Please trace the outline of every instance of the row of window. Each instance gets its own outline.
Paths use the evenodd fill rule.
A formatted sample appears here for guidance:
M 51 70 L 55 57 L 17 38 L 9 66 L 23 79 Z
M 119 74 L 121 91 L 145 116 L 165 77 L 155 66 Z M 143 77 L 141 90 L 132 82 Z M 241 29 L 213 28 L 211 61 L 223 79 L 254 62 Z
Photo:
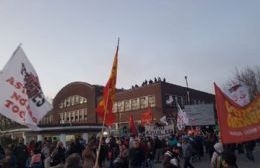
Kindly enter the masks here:
M 133 99 L 119 101 L 114 103 L 113 108 L 113 113 L 122 112 L 130 111 L 135 110 L 143 109 L 148 108 L 148 104 L 150 107 L 154 107 L 156 106 L 155 97 L 154 95 L 149 95 L 151 96 L 146 96 L 140 97 Z
M 53 123 L 54 119 L 53 121 L 53 115 L 48 115 L 44 117 L 43 118 L 40 123 L 43 124 L 49 124 Z
M 188 98 L 180 96 L 174 95 L 166 95 L 165 102 L 166 105 L 172 107 L 176 107 L 177 103 L 181 106 L 183 107 L 185 107 L 183 106 L 188 104 L 187 99 Z M 194 100 L 190 101 L 190 104 L 205 104 L 205 101 L 199 100 Z
M 78 122 L 87 121 L 87 108 L 83 108 L 85 109 L 81 109 L 72 111 L 64 112 L 60 113 L 60 121 L 61 125 L 63 123 L 71 123 Z
M 65 99 L 59 104 L 59 108 L 61 109 L 72 106 L 80 104 L 87 103 L 87 99 L 84 97 L 77 95 L 72 95 L 74 96 L 70 96 Z

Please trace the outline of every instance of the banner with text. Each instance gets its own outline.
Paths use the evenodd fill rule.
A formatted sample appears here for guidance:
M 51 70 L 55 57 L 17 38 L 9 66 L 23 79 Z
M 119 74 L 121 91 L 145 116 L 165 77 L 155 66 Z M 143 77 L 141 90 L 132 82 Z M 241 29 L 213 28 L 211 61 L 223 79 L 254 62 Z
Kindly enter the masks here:
M 156 136 L 160 137 L 171 136 L 169 135 L 173 134 L 174 130 L 174 126 L 172 125 L 161 126 L 151 125 L 146 125 L 145 128 L 145 136 L 155 137 Z
M 225 143 L 238 143 L 251 140 L 258 139 L 260 138 L 260 95 L 257 96 L 252 102 L 247 105 L 243 107 L 241 107 L 238 105 L 233 101 L 226 96 L 216 84 L 215 83 L 216 103 L 217 111 L 220 129 L 220 133 L 222 142 Z
M 46 99 L 42 91 L 37 74 L 33 67 L 27 58 L 21 47 L 18 47 L 10 59 L 5 66 L 0 74 L 0 113 L 10 119 L 19 123 L 20 124 L 25 125 L 31 128 L 37 128 L 38 123 L 46 113 L 52 109 L 51 105 Z

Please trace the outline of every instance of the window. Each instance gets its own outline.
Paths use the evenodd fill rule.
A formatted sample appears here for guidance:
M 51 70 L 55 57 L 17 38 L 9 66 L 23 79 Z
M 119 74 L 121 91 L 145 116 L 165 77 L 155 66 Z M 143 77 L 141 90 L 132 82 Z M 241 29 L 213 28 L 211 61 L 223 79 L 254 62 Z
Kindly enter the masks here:
M 60 109 L 62 109 L 64 104 L 62 103 L 60 103 L 59 106 Z
M 138 110 L 140 107 L 139 98 L 135 98 L 137 99 L 132 99 L 131 102 L 131 106 L 132 110 Z
M 71 96 L 71 105 L 74 106 L 75 105 L 75 101 L 74 97 L 76 96 Z
M 79 96 L 77 94 L 75 97 L 75 105 L 79 104 Z
M 83 103 L 87 103 L 87 99 L 85 97 Z
M 131 111 L 131 100 L 125 100 L 125 111 Z
M 80 114 L 79 110 L 76 110 L 76 121 L 80 121 Z
M 140 100 L 140 108 L 143 109 L 148 107 L 148 101 L 147 97 L 141 97 Z
M 155 101 L 155 96 L 148 96 L 148 102 L 150 106 L 151 107 L 155 107 L 156 106 Z
M 60 121 L 62 122 L 64 119 L 63 113 L 60 113 Z
M 84 120 L 87 121 L 87 109 L 84 109 Z
M 116 113 L 117 111 L 117 102 L 114 102 L 112 110 L 113 113 Z
M 124 110 L 124 101 L 119 101 L 117 104 L 117 105 L 118 110 L 117 108 L 118 112 L 123 112 Z
M 193 104 L 196 104 L 197 103 L 196 100 L 193 100 Z
M 82 122 L 84 119 L 84 109 L 80 109 L 81 119 Z
M 72 114 L 72 122 L 75 122 L 75 111 L 73 111 Z
M 70 107 L 71 103 L 70 101 L 70 97 L 69 96 L 66 100 L 67 103 L 67 107 Z
M 183 107 L 184 105 L 183 97 L 179 96 L 177 96 L 177 101 L 180 106 Z
M 84 98 L 82 97 L 80 97 L 80 104 L 83 104 L 84 102 Z

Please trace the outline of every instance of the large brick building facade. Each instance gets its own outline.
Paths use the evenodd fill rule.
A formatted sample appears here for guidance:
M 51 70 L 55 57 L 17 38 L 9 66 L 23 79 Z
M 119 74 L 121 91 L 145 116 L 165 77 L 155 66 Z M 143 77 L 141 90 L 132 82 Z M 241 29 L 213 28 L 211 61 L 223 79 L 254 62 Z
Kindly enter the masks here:
M 95 111 L 97 105 L 101 98 L 102 98 L 103 86 L 93 85 L 83 82 L 72 82 L 61 89 L 57 94 L 53 100 L 53 109 L 39 122 L 40 131 L 35 132 L 27 130 L 26 135 L 41 135 L 38 138 L 54 136 L 55 135 L 59 135 L 63 141 L 66 141 L 66 136 L 69 136 L 77 134 L 86 136 L 86 134 L 95 134 L 100 130 L 102 121 L 99 119 Z M 121 127 L 128 124 L 128 119 L 131 113 L 133 114 L 135 122 L 140 123 L 142 113 L 147 110 L 148 106 L 150 106 L 152 110 L 154 123 L 159 121 L 162 116 L 166 115 L 168 119 L 175 119 L 177 112 L 176 101 L 182 108 L 186 104 L 193 104 L 214 103 L 214 95 L 200 91 L 176 85 L 163 81 L 152 82 L 146 83 L 141 86 L 136 86 L 126 90 L 122 89 L 116 91 L 116 100 L 113 108 L 113 112 L 116 116 L 116 123 L 119 123 L 119 127 Z M 189 98 L 187 93 L 187 92 L 189 92 Z

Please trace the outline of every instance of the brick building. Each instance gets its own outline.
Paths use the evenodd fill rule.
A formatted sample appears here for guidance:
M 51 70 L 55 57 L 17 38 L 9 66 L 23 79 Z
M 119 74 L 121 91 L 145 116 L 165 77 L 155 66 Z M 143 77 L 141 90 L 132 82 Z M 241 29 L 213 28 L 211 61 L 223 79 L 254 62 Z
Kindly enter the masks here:
M 97 105 L 101 98 L 102 98 L 103 86 L 93 85 L 83 82 L 72 82 L 61 89 L 57 94 L 53 100 L 53 109 L 40 121 L 39 126 L 42 129 L 38 132 L 27 130 L 24 136 L 37 136 L 38 139 L 45 137 L 57 136 L 64 141 L 68 140 L 68 137 L 76 135 L 84 136 L 85 138 L 97 133 L 102 128 L 101 123 L 95 111 Z M 134 117 L 134 120 L 138 123 L 140 123 L 142 112 L 146 111 L 149 105 L 151 107 L 153 115 L 154 122 L 158 122 L 161 117 L 165 115 L 170 119 L 175 119 L 177 112 L 176 102 L 182 106 L 183 108 L 185 104 L 193 104 L 214 103 L 214 96 L 215 95 L 193 89 L 180 86 L 158 80 L 160 81 L 152 81 L 144 83 L 142 86 L 136 86 L 126 90 L 124 89 L 117 90 L 116 95 L 116 101 L 113 108 L 113 112 L 116 116 L 116 121 L 119 125 L 121 127 L 128 124 L 128 119 L 131 113 Z M 189 92 L 189 98 L 188 100 L 187 92 Z

